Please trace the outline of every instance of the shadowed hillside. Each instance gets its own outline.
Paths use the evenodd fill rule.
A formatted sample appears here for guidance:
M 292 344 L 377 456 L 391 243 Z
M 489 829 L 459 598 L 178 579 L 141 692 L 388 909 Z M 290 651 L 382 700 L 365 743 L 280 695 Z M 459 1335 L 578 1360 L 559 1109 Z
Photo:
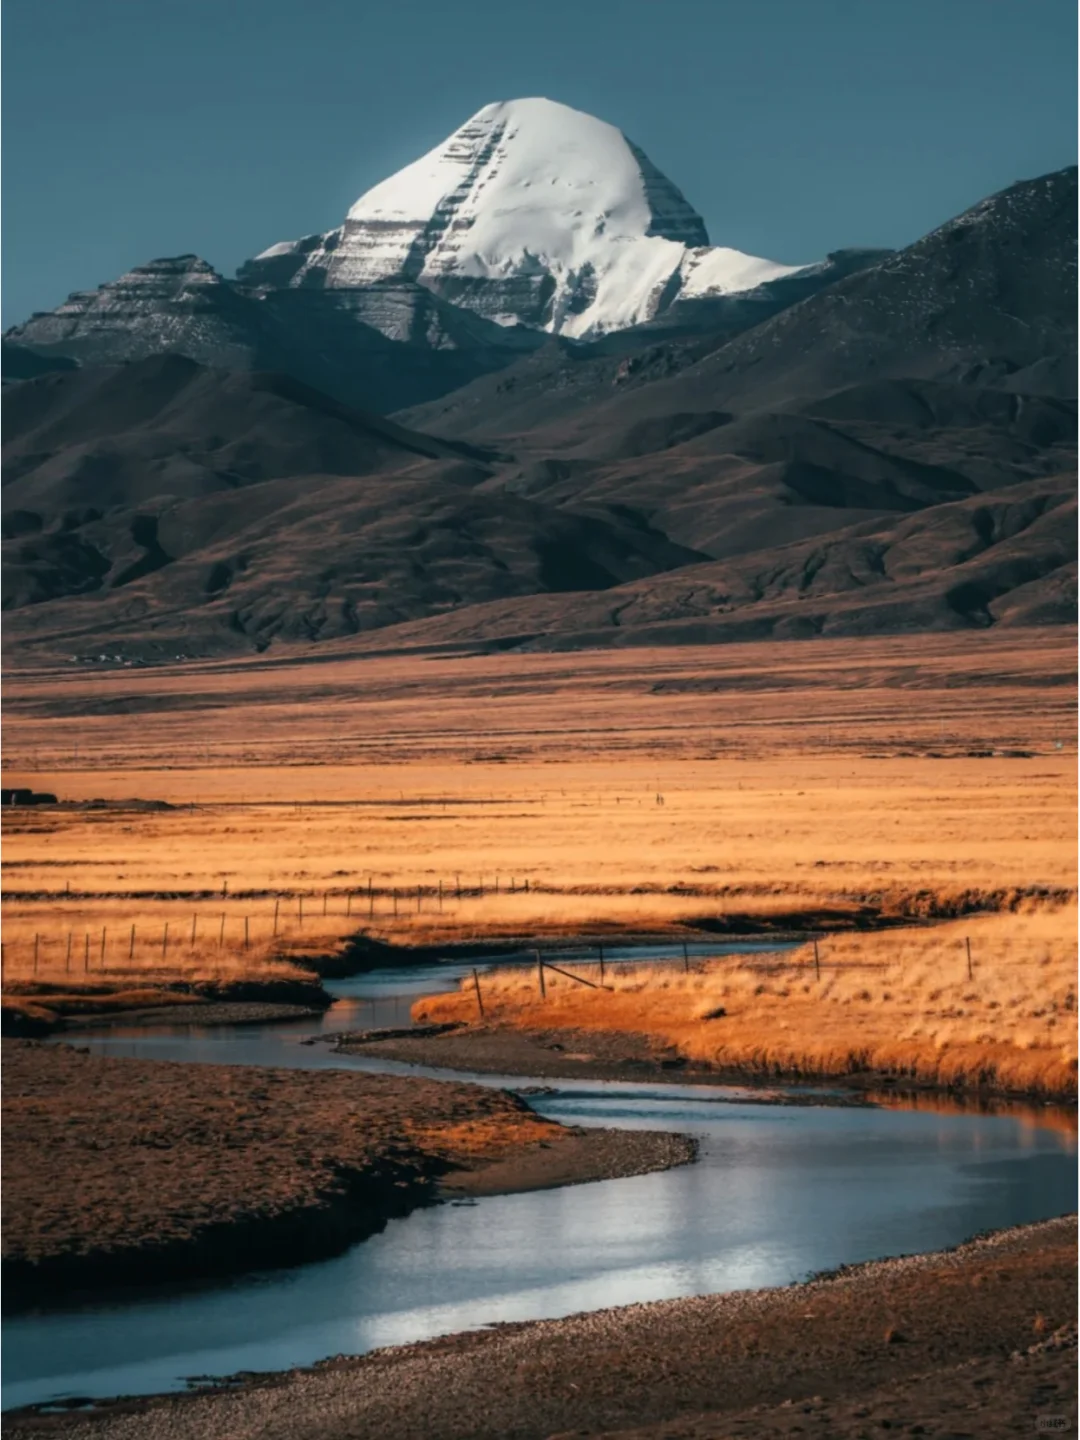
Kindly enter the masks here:
M 741 297 L 720 329 L 704 329 L 703 311 L 677 335 L 677 316 L 586 345 L 555 339 L 502 371 L 392 420 L 350 406 L 283 373 L 208 368 L 180 355 L 35 375 L 5 388 L 4 556 L 8 643 L 79 653 L 102 648 L 128 659 L 209 654 L 386 631 L 386 643 L 584 646 L 1057 623 L 1075 617 L 1075 404 L 1065 397 L 1075 366 L 1075 169 L 1011 186 L 896 255 L 850 258 L 834 268 L 840 277 L 775 313 L 776 295 L 761 300 L 770 317 L 731 339 L 731 328 L 757 302 Z M 211 304 L 221 286 L 204 275 L 200 304 Z M 489 321 L 452 318 L 454 334 Z M 111 300 L 110 335 L 123 319 Z

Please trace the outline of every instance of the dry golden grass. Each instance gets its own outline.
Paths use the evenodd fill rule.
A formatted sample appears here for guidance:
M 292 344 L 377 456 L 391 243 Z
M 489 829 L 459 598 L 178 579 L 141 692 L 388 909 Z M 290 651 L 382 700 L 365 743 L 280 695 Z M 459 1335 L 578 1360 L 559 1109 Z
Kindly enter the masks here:
M 920 759 L 794 755 L 771 760 L 574 762 L 491 767 L 418 765 L 376 768 L 249 769 L 243 781 L 257 792 L 280 797 L 286 784 L 309 803 L 215 804 L 153 812 L 126 809 L 4 812 L 6 962 L 23 974 L 34 932 L 40 934 L 52 967 L 65 962 L 69 929 L 77 957 L 91 935 L 91 967 L 104 926 L 111 955 L 135 925 L 142 962 L 152 964 L 167 920 L 171 946 L 187 947 L 193 914 L 198 937 L 217 937 L 225 914 L 227 940 L 240 943 L 246 916 L 251 944 L 271 939 L 276 899 L 279 942 L 300 951 L 329 948 L 358 928 L 405 943 L 616 928 L 665 929 L 702 915 L 777 915 L 866 904 L 899 914 L 1000 903 L 1011 892 L 1072 888 L 1075 882 L 1075 766 L 1072 757 Z M 140 776 L 140 784 L 175 802 L 194 789 L 227 791 L 235 776 L 164 770 Z M 123 787 L 129 776 L 48 777 L 60 793 Z
M 36 918 L 22 915 L 4 924 L 5 939 L 3 1005 L 7 1016 L 50 1025 L 60 1016 L 82 1016 L 167 1005 L 199 1004 L 216 996 L 235 998 L 255 986 L 263 987 L 263 999 L 288 1000 L 288 985 L 318 983 L 314 971 L 267 942 L 251 944 L 249 948 L 174 944 L 171 955 L 161 944 L 161 934 L 137 943 L 129 959 L 129 932 L 115 933 L 111 950 L 106 926 L 103 961 L 100 928 L 73 933 L 72 955 L 69 962 L 64 938 L 35 941 L 29 930 Z
M 812 944 L 785 955 L 716 958 L 694 966 L 689 974 L 672 967 L 609 968 L 604 989 L 588 989 L 549 970 L 542 997 L 535 973 L 509 969 L 484 975 L 483 992 L 487 1022 L 526 1029 L 569 1028 L 642 1032 L 694 1059 L 768 1075 L 837 1076 L 870 1070 L 946 1085 L 974 1085 L 1052 1095 L 1075 1094 L 1077 1057 L 1076 1012 L 1076 904 L 972 918 L 923 929 L 834 936 L 820 944 L 820 975 L 816 971 Z M 476 1005 L 470 982 L 458 993 L 418 1001 L 413 1014 L 424 1021 L 475 1020 Z M 568 968 L 597 981 L 598 966 Z M 972 976 L 968 974 L 967 941 L 974 957 Z
M 353 922 L 336 924 L 334 917 L 319 917 L 300 928 L 280 912 L 276 937 L 273 903 L 152 900 L 121 895 L 113 898 L 19 901 L 6 897 L 3 909 L 4 975 L 8 991 L 35 981 L 52 985 L 121 985 L 139 982 L 169 984 L 311 977 L 306 957 L 338 950 L 343 935 L 356 928 Z
M 400 1127 L 407 1140 L 426 1153 L 440 1154 L 453 1153 L 460 1157 L 501 1158 L 519 1144 L 558 1142 L 566 1133 L 564 1127 L 527 1110 L 502 1112 L 495 1116 L 442 1124 L 406 1120 Z
M 656 760 L 810 754 L 915 753 L 997 747 L 1074 747 L 1076 731 L 1076 630 L 1044 629 L 652 649 L 636 648 L 567 654 L 364 655 L 322 646 L 317 652 L 278 650 L 257 658 L 133 670 L 65 666 L 13 672 L 5 683 L 5 765 L 11 772 L 82 774 L 89 794 L 146 793 L 141 771 L 168 767 L 175 783 L 178 770 L 234 771 L 226 798 L 274 798 L 259 786 L 242 784 L 245 767 L 375 766 L 418 762 L 572 761 L 581 758 Z M 299 799 L 310 793 L 284 773 L 273 793 Z M 126 789 L 93 789 L 94 778 L 117 770 Z
M 4 811 L 4 976 L 8 988 L 34 979 L 34 934 L 39 935 L 37 979 L 61 984 L 100 977 L 100 931 L 106 930 L 105 974 L 117 987 L 261 971 L 333 949 L 358 929 L 401 944 L 630 931 L 672 932 L 687 922 L 736 916 L 787 925 L 825 911 L 837 929 L 861 908 L 884 915 L 953 915 L 1076 890 L 1075 634 L 1058 630 L 994 634 L 497 657 L 283 656 L 146 671 L 22 671 L 6 684 L 6 783 L 54 791 L 67 801 L 160 799 L 178 808 L 157 811 L 128 807 Z
M 251 960 L 272 942 L 278 904 L 276 951 L 299 956 L 331 950 L 356 929 L 405 943 L 622 930 L 663 931 L 699 917 L 735 914 L 776 918 L 829 908 L 840 914 L 861 905 L 899 914 L 958 911 L 1040 889 L 1071 889 L 1075 882 L 1074 764 L 1071 758 L 918 760 L 792 756 L 771 761 L 537 764 L 495 768 L 400 766 L 391 773 L 334 769 L 246 772 L 247 784 L 271 792 L 287 779 L 300 797 L 319 787 L 355 797 L 354 803 L 211 805 L 157 812 L 135 810 L 4 812 L 5 974 L 25 978 L 31 973 L 36 933 L 40 975 L 99 970 L 101 930 L 106 930 L 106 969 L 126 960 L 133 923 L 139 965 L 159 969 L 165 923 L 170 965 L 188 954 L 193 917 L 201 962 L 224 963 L 218 944 L 224 915 L 227 964 L 239 966 L 246 917 Z M 141 777 L 143 784 L 177 798 L 176 776 L 164 771 Z M 182 780 L 212 788 L 213 776 L 184 773 Z M 62 792 L 66 777 L 49 777 Z

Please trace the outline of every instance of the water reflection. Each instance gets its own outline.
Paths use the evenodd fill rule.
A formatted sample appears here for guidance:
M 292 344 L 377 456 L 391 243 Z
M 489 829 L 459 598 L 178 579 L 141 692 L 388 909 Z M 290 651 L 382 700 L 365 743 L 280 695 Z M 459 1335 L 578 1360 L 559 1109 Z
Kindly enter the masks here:
M 8 1320 L 3 1337 L 5 1406 L 77 1394 L 104 1396 L 181 1387 L 186 1377 L 283 1368 L 501 1321 L 557 1316 L 605 1306 L 789 1282 L 844 1263 L 953 1245 L 977 1232 L 1069 1212 L 1076 1207 L 1075 1115 L 1033 1107 L 969 1105 L 941 1097 L 876 1095 L 881 1108 L 765 1107 L 740 1087 L 572 1081 L 530 1098 L 540 1112 L 567 1123 L 676 1130 L 694 1134 L 701 1145 L 698 1164 L 652 1175 L 421 1210 L 333 1260 L 184 1291 L 178 1287 Z M 411 1067 L 335 1054 L 327 1043 L 304 1044 L 322 1031 L 393 1021 L 427 987 L 446 988 L 447 966 L 403 977 L 399 970 L 342 982 L 338 1002 L 319 1024 L 114 1032 L 79 1039 L 106 1053 L 219 1062 L 410 1071 Z M 443 1074 L 487 1084 L 529 1084 L 531 1078 Z

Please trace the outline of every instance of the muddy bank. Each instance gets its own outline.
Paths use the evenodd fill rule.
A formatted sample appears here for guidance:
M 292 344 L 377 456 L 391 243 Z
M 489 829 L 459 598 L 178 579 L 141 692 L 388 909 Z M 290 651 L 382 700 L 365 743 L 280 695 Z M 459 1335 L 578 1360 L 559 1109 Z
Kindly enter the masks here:
M 815 1075 L 797 1071 L 763 1071 L 686 1059 L 674 1047 L 642 1033 L 558 1028 L 526 1031 L 495 1027 L 451 1024 L 416 1025 L 413 1030 L 355 1032 L 326 1037 L 342 1053 L 367 1054 L 406 1063 L 487 1074 L 528 1075 L 551 1080 L 593 1079 L 739 1086 L 773 1103 L 852 1104 L 886 1103 L 901 1096 L 956 1097 L 974 1104 L 1016 1101 L 1075 1115 L 1075 1098 L 1048 1100 L 1046 1096 L 975 1087 L 943 1086 L 924 1080 L 871 1070 L 835 1075 Z M 781 1086 L 805 1087 L 806 1095 L 778 1090 Z
M 727 1080 L 703 1062 L 685 1060 L 673 1046 L 663 1047 L 645 1034 L 558 1029 L 519 1031 L 489 1026 L 418 1025 L 410 1029 L 359 1031 L 325 1037 L 339 1052 L 368 1055 L 411 1063 L 479 1073 L 536 1077 L 542 1079 L 661 1080 L 679 1083 L 716 1083 Z M 738 1076 L 732 1083 L 768 1088 L 763 1080 Z
M 821 903 L 798 903 L 787 908 L 741 909 L 748 888 L 683 883 L 670 886 L 639 884 L 624 890 L 600 886 L 535 886 L 529 893 L 554 897 L 623 894 L 636 899 L 644 895 L 677 896 L 702 900 L 702 911 L 646 928 L 610 920 L 586 931 L 569 923 L 531 924 L 529 929 L 488 923 L 483 934 L 460 938 L 433 918 L 433 939 L 409 943 L 384 940 L 360 930 L 345 940 L 339 952 L 305 957 L 305 963 L 326 978 L 339 978 L 376 968 L 389 968 L 445 960 L 485 959 L 520 954 L 592 951 L 602 946 L 642 946 L 761 941 L 779 945 L 832 935 L 868 933 L 923 926 L 961 917 L 1013 912 L 1027 904 L 1064 904 L 1075 899 L 1075 889 L 1051 886 L 974 887 L 962 890 L 902 887 L 885 893 L 852 894 Z M 722 910 L 706 908 L 717 899 L 727 902 Z
M 75 983 L 17 982 L 6 985 L 0 1013 L 0 1036 L 18 1038 L 38 1038 L 58 1032 L 92 1025 L 128 1023 L 162 1023 L 219 1024 L 301 1018 L 322 1013 L 334 1002 L 315 974 L 254 979 L 156 982 L 152 976 L 140 984 L 127 977 L 123 980 Z
M 678 946 L 684 941 L 691 945 L 751 940 L 784 944 L 835 931 L 890 928 L 913 923 L 913 918 L 890 914 L 872 906 L 853 903 L 849 906 L 806 908 L 774 913 L 739 912 L 707 914 L 674 921 L 659 928 L 648 929 L 611 922 L 590 931 L 559 924 L 525 930 L 488 926 L 488 936 L 463 939 L 446 938 L 428 943 L 396 943 L 362 933 L 349 937 L 337 953 L 305 956 L 305 963 L 325 978 L 341 978 L 374 969 L 406 967 L 417 964 L 530 955 L 538 951 L 557 960 L 561 951 L 568 955 L 613 947 Z M 694 895 L 692 887 L 676 887 L 655 892 Z M 633 894 L 650 893 L 650 887 L 637 887 Z M 546 888 L 542 893 L 557 895 L 564 892 Z
M 249 1377 L 208 1393 L 113 1402 L 90 1416 L 13 1413 L 6 1417 L 10 1433 L 59 1431 L 82 1440 L 184 1440 L 216 1434 L 247 1440 L 340 1440 L 356 1435 L 378 1435 L 381 1440 L 543 1440 L 568 1436 L 713 1437 L 812 1434 L 859 1438 L 892 1429 L 931 1436 L 1002 1436 L 1035 1431 L 1037 1420 L 1063 1414 L 1075 1426 L 1076 1225 L 1073 1217 L 987 1236 L 953 1251 L 857 1266 L 804 1285 L 645 1304 L 549 1321 L 505 1325 L 327 1363 L 308 1371 Z
M 204 1001 L 190 1004 L 167 1004 L 105 1012 L 100 1014 L 67 1017 L 64 1029 L 72 1033 L 84 1028 L 97 1030 L 103 1027 L 128 1026 L 196 1026 L 201 1027 L 275 1023 L 318 1018 L 323 1012 L 323 1007 L 255 1002 L 220 1002 Z

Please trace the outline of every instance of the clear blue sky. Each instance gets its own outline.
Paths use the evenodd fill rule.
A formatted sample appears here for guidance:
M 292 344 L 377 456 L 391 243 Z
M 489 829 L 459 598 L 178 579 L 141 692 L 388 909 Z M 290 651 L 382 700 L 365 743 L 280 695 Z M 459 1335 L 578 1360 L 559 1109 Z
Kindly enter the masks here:
M 985 195 L 1016 180 L 1074 163 L 1076 156 L 1076 10 L 1072 0 L 84 0 L 4 0 L 4 325 L 156 256 L 195 251 L 225 272 L 272 242 L 336 225 L 361 191 L 425 151 L 488 101 L 543 94 L 617 123 L 677 183 L 706 220 L 712 240 L 787 262 L 808 262 L 842 245 L 903 245 Z

